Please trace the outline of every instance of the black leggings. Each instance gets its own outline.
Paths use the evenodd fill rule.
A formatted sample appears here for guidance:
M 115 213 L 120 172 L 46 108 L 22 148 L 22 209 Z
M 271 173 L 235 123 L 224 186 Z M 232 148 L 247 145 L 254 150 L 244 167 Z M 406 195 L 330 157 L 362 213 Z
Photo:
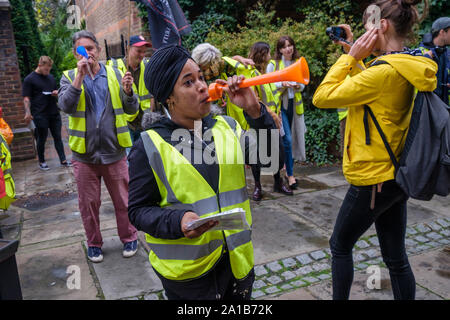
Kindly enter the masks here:
M 374 210 L 370 209 L 372 186 L 358 187 L 351 185 L 341 206 L 330 242 L 332 257 L 332 267 L 333 299 L 337 300 L 349 298 L 350 291 L 353 280 L 353 265 L 352 250 L 356 242 L 369 228 L 375 222 L 376 229 L 384 262 L 389 270 L 394 297 L 396 299 L 410 300 L 415 298 L 415 279 L 409 263 L 405 248 L 405 239 L 407 216 L 407 197 L 392 179 L 383 184 L 381 193 L 376 193 Z M 374 214 L 377 210 L 379 214 L 375 221 Z
M 35 136 L 37 144 L 37 150 L 39 161 L 40 163 L 45 162 L 45 144 L 47 139 L 48 133 L 49 128 L 54 141 L 54 145 L 59 157 L 61 163 L 65 161 L 66 159 L 64 151 L 64 147 L 61 136 L 61 132 L 62 124 L 61 117 L 58 113 L 54 115 L 43 116 L 35 117 L 33 120 L 36 126 L 35 132 Z
M 274 178 L 275 182 L 279 181 L 280 177 L 280 170 L 283 168 L 285 159 L 285 155 L 282 138 L 279 135 L 279 152 L 278 165 L 278 169 L 274 175 Z M 254 164 L 250 165 L 254 179 L 256 183 L 260 183 L 261 168 L 262 166 L 258 163 L 259 164 Z M 269 155 L 271 151 L 269 145 Z M 259 144 L 259 136 L 258 138 L 258 146 Z

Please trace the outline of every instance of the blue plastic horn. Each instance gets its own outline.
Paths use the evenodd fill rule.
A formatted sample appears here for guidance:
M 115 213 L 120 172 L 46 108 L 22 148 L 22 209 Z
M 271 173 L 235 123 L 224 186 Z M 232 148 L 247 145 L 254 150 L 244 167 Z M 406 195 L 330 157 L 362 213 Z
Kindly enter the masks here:
M 76 50 L 77 53 L 83 56 L 87 59 L 89 59 L 89 56 L 84 46 L 78 46 Z

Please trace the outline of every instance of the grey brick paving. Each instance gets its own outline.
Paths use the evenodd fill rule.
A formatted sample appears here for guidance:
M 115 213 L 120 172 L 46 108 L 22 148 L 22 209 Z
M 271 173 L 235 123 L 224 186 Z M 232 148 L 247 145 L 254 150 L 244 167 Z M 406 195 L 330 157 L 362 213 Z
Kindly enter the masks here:
M 442 235 L 439 234 L 435 232 L 431 232 L 426 235 L 426 236 L 431 239 L 436 240 L 442 239 L 443 238 Z
M 316 271 L 320 271 L 318 272 L 329 269 L 331 268 L 331 266 L 325 263 L 320 263 L 322 264 L 316 264 L 311 267 Z
M 261 297 L 265 295 L 264 292 L 263 292 L 259 290 L 255 290 L 257 291 L 253 291 L 252 294 L 252 298 L 256 299 L 257 298 Z
M 450 231 L 448 230 L 444 230 L 440 232 L 443 236 L 448 237 L 450 237 Z
M 418 243 L 417 242 L 411 239 L 407 238 L 406 240 L 405 238 L 405 244 L 408 246 L 414 246 Z
M 266 289 L 265 288 L 265 292 L 269 294 L 273 294 L 281 291 L 280 290 L 280 289 L 274 286 L 273 286 L 271 287 L 270 287 Z
M 406 232 L 408 235 L 416 235 L 418 233 L 415 229 L 411 227 L 407 227 Z
M 324 280 L 332 278 L 331 277 L 331 275 L 329 274 L 322 274 L 316 277 L 320 279 L 320 280 Z
M 426 244 L 434 248 L 435 248 L 441 245 L 437 242 L 433 241 L 430 242 Z
M 379 246 L 379 242 L 377 237 L 371 237 L 369 240 L 370 243 L 376 246 Z
M 421 235 L 420 235 L 416 237 L 415 240 L 421 243 L 424 243 L 429 241 L 430 240 L 425 237 Z
M 353 260 L 356 262 L 359 262 L 365 260 L 366 258 L 363 254 L 359 253 L 353 256 Z
M 266 268 L 264 266 L 260 265 L 258 266 L 256 266 L 254 270 L 255 271 L 255 275 L 258 277 L 263 275 L 268 274 L 268 272 Z
M 293 258 L 286 258 L 288 259 L 283 259 L 282 262 L 285 267 L 288 268 L 296 266 L 297 263 L 296 262 Z
M 268 281 L 272 284 L 277 284 L 283 281 L 279 276 L 273 275 L 275 276 L 272 276 L 268 278 L 267 277 L 267 281 Z
M 440 243 L 445 245 L 449 245 L 450 243 L 450 241 L 446 239 L 442 239 L 438 241 Z
M 362 249 L 368 248 L 370 246 L 367 242 L 363 240 L 358 240 L 360 241 L 356 242 L 356 246 Z
M 298 281 L 294 281 L 290 283 L 292 285 L 296 287 L 300 287 L 306 284 L 305 282 L 301 280 L 296 280 Z
M 310 273 L 314 271 L 313 270 L 310 266 L 306 266 L 301 268 L 300 267 L 297 271 L 296 269 L 296 274 L 301 275 L 305 275 Z
M 379 254 L 378 250 L 372 249 L 370 249 L 363 252 L 363 253 L 369 257 L 369 258 L 373 258 L 378 257 L 380 256 L 380 252 Z
M 416 228 L 420 233 L 425 233 L 431 231 L 431 228 L 430 228 L 423 223 L 421 223 L 417 225 Z
M 427 250 L 431 247 L 427 245 L 419 245 L 421 246 L 417 246 L 417 250 L 420 251 L 422 251 Z
M 436 222 L 445 228 L 446 228 L 450 227 L 450 223 L 443 219 L 440 219 L 436 220 Z
M 311 257 L 315 260 L 320 260 L 326 258 L 326 254 L 322 251 L 317 251 L 310 253 Z
M 302 265 L 306 265 L 314 261 L 309 257 L 309 255 L 307 254 L 303 254 L 296 257 L 296 258 Z
M 293 288 L 290 284 L 286 284 L 280 287 L 282 288 L 280 289 L 285 290 L 289 290 Z
M 360 270 L 363 270 L 367 268 L 368 267 L 367 264 L 363 263 L 361 263 L 355 266 L 357 267 L 354 267 Z
M 427 225 L 434 231 L 438 231 L 442 229 L 442 226 L 434 222 L 430 223 Z
M 302 279 L 310 283 L 314 283 L 319 282 L 319 279 L 318 279 L 314 277 L 306 277 Z
M 258 289 L 262 288 L 267 286 L 267 285 L 264 281 L 260 280 L 258 280 L 253 283 L 253 288 Z
M 282 269 L 282 266 L 276 261 L 274 262 L 272 262 L 266 265 L 267 268 L 273 272 L 277 272 Z
M 290 271 L 287 271 L 281 274 L 281 276 L 286 280 L 290 280 L 296 277 L 296 274 L 294 272 Z

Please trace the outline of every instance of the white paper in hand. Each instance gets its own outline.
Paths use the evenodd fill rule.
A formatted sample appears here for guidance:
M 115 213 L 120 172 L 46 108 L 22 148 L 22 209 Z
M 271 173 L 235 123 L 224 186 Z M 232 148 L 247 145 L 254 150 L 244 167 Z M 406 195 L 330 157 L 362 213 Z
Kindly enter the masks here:
M 223 212 L 210 216 L 193 221 L 187 224 L 187 230 L 193 230 L 197 228 L 207 222 L 213 220 L 219 221 L 219 224 L 215 227 L 207 231 L 218 230 L 231 230 L 242 229 L 246 230 L 250 228 L 246 220 L 245 214 L 245 210 L 241 208 L 236 208 L 231 210 Z

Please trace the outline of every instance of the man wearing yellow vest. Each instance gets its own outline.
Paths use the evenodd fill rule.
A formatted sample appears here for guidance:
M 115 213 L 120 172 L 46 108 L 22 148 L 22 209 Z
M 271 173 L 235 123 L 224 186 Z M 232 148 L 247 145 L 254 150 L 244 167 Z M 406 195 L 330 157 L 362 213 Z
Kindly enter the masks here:
M 126 115 L 131 136 L 133 143 L 139 138 L 142 131 L 142 126 L 141 124 L 143 113 L 147 111 L 154 110 L 154 99 L 145 86 L 144 81 L 144 77 L 145 69 L 148 63 L 148 59 L 145 57 L 147 50 L 152 45 L 142 36 L 135 35 L 130 38 L 129 62 L 127 56 L 123 59 L 112 59 L 108 61 L 108 65 L 119 69 L 124 74 L 128 71 L 130 72 L 134 80 L 133 89 L 139 96 L 139 109 L 137 114 L 131 115 Z M 126 61 L 128 61 L 129 65 L 127 69 L 126 65 Z
M 131 147 L 132 143 L 125 116 L 136 114 L 139 106 L 138 97 L 132 88 L 133 78 L 128 71 L 123 77 L 118 69 L 100 64 L 98 60 L 101 49 L 95 37 L 91 32 L 83 30 L 74 34 L 72 39 L 74 55 L 78 61 L 77 68 L 63 72 L 59 92 L 59 107 L 69 115 L 69 144 L 73 154 L 74 175 L 77 183 L 79 206 L 81 215 L 87 238 L 88 247 L 88 258 L 94 262 L 102 262 L 103 256 L 101 248 L 103 244 L 100 228 L 99 211 L 101 200 L 101 178 L 103 178 L 112 199 L 115 211 L 119 237 L 124 245 L 123 252 L 123 257 L 129 257 L 135 254 L 137 250 L 137 231 L 129 222 L 127 211 L 128 203 L 128 169 L 125 148 Z M 77 54 L 75 49 L 80 46 L 84 46 L 89 56 L 89 60 Z

